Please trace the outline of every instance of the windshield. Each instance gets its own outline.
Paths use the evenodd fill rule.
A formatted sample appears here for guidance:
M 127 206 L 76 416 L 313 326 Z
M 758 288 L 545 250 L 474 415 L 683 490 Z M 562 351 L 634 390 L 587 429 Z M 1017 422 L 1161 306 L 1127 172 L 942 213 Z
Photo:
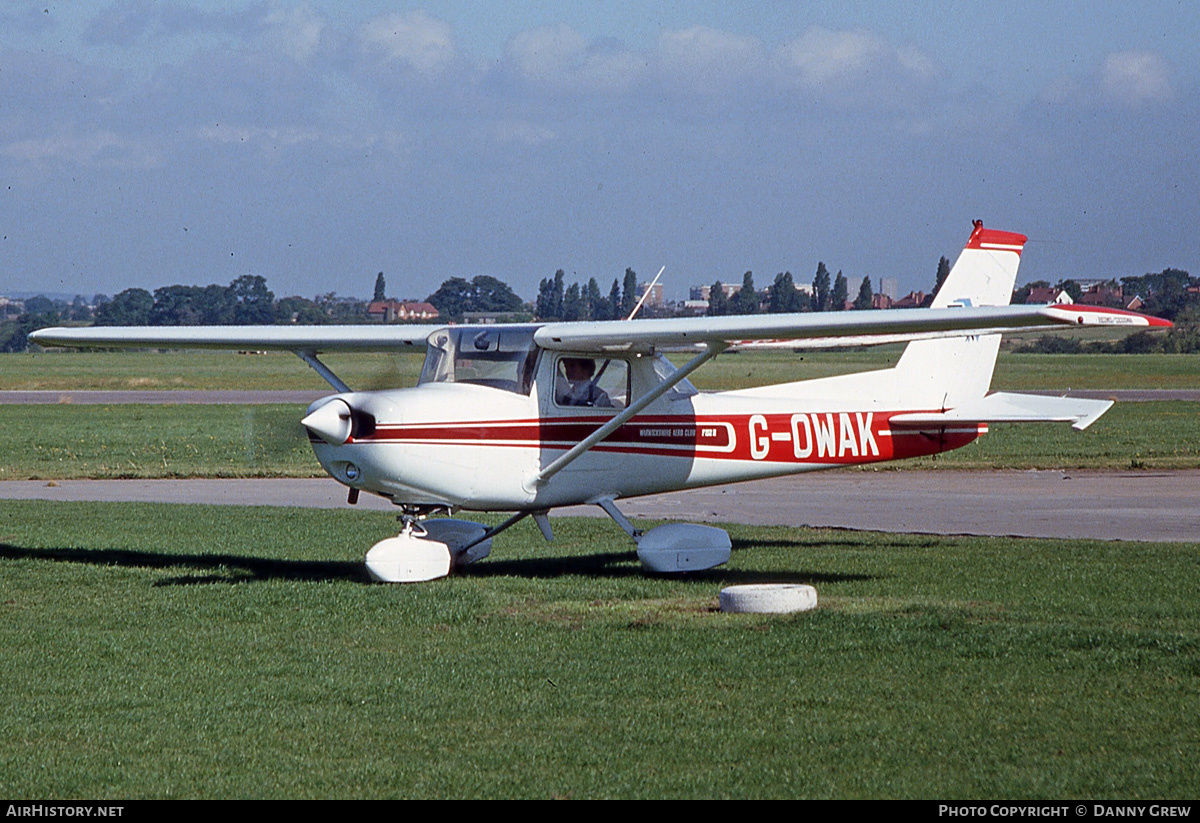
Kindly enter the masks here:
M 418 384 L 454 382 L 487 386 L 526 395 L 530 394 L 539 351 L 533 341 L 534 327 L 461 326 L 436 331 L 428 339 L 427 355 Z
M 662 353 L 654 355 L 653 365 L 656 376 L 661 380 L 666 380 L 673 376 L 678 369 Z M 669 390 L 667 394 L 668 399 L 679 399 L 696 395 L 698 391 L 690 381 L 685 378 Z

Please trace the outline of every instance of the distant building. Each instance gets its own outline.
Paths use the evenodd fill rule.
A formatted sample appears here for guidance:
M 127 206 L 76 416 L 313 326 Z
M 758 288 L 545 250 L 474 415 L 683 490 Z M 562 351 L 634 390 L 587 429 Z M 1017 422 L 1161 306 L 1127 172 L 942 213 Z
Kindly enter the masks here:
M 1070 304 L 1074 302 L 1070 296 L 1065 290 L 1057 289 L 1050 287 L 1031 287 L 1026 302 L 1028 304 Z
M 18 315 L 22 313 L 24 309 L 24 303 L 20 300 L 14 300 L 7 297 L 0 297 L 0 315 L 5 317 Z
M 419 320 L 429 320 L 438 318 L 438 312 L 436 308 L 427 302 L 403 302 L 392 300 L 370 302 L 367 311 L 368 315 L 373 321 L 385 323 Z
M 462 315 L 462 323 L 469 325 L 477 325 L 482 324 L 486 325 L 499 323 L 514 322 L 519 314 L 518 312 L 464 312 Z
M 1078 300 L 1079 304 L 1114 308 L 1120 308 L 1126 305 L 1122 287 L 1109 281 L 1093 284 L 1083 292 Z
M 711 297 L 711 285 L 703 285 L 701 286 L 692 286 L 689 291 L 691 300 L 702 300 L 707 304 Z M 722 283 L 722 289 L 725 293 L 727 297 L 731 297 L 739 292 L 742 284 Z
M 911 291 L 909 294 L 893 302 L 890 308 L 918 308 L 924 305 L 926 298 L 926 294 L 922 291 Z
M 885 295 L 892 300 L 896 300 L 899 294 L 899 286 L 898 279 L 893 277 L 881 277 L 879 280 L 879 286 L 878 293 Z
M 643 283 L 638 285 L 638 297 L 640 301 L 645 295 L 644 307 L 650 307 L 659 308 L 664 305 L 664 296 L 662 284 L 655 283 L 652 288 L 648 284 Z M 649 295 L 647 296 L 647 290 L 649 290 Z

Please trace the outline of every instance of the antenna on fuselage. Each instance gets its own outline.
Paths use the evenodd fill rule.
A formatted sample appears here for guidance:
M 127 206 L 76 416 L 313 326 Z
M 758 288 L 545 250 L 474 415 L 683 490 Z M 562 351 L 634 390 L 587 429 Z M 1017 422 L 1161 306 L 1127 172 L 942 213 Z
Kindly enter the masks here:
M 632 320 L 650 294 L 654 286 L 665 270 L 665 266 L 663 266 L 647 288 L 643 295 L 634 308 L 626 320 Z

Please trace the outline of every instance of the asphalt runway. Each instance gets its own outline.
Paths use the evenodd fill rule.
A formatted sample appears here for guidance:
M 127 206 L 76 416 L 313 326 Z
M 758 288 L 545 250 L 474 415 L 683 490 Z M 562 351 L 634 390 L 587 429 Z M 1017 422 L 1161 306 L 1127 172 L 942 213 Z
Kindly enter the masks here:
M 653 496 L 621 502 L 621 509 L 633 519 L 665 519 L 692 522 L 795 526 L 805 525 L 906 533 L 959 534 L 1200 543 L 1200 470 L 1171 472 L 1021 471 L 880 471 L 825 472 Z M 346 505 L 346 489 L 331 479 L 80 480 L 0 482 L 0 499 L 32 499 L 74 501 L 133 501 L 334 508 Z M 606 516 L 595 506 L 555 509 L 551 516 Z M 358 507 L 395 511 L 389 502 L 363 494 Z

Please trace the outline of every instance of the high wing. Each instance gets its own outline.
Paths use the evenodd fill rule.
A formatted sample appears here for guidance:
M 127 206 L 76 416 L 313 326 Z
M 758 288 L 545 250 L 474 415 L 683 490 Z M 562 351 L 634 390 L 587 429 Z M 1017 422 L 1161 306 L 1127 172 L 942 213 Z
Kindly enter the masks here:
M 938 337 L 1015 332 L 1069 326 L 1167 327 L 1171 322 L 1129 311 L 1077 305 L 1021 305 L 911 309 L 645 320 L 634 322 L 615 321 L 547 324 L 536 330 L 535 341 L 545 349 L 578 351 L 613 352 L 692 344 L 730 344 L 748 341 L 801 341 L 797 348 L 815 348 L 900 342 Z
M 45 328 L 29 335 L 29 340 L 44 346 L 123 348 L 163 347 L 233 350 L 243 349 L 326 352 L 330 351 L 359 352 L 391 351 L 408 347 L 423 353 L 427 337 L 439 326 L 410 325 L 362 326 L 204 326 L 182 327 L 133 327 Z
M 795 347 L 814 348 L 899 342 L 936 337 L 1015 332 L 1069 326 L 1170 327 L 1169 321 L 1128 311 L 1076 305 L 1020 305 L 740 316 L 712 318 L 704 317 L 626 321 L 553 322 L 540 326 L 535 333 L 536 344 L 546 349 L 595 352 L 642 351 L 660 347 L 729 344 L 746 341 L 793 341 Z M 382 326 L 238 326 L 46 328 L 32 333 L 29 339 L 40 345 L 80 347 L 169 347 L 235 350 L 242 349 L 325 352 L 393 351 L 406 348 L 423 352 L 427 338 L 438 326 L 397 324 Z

